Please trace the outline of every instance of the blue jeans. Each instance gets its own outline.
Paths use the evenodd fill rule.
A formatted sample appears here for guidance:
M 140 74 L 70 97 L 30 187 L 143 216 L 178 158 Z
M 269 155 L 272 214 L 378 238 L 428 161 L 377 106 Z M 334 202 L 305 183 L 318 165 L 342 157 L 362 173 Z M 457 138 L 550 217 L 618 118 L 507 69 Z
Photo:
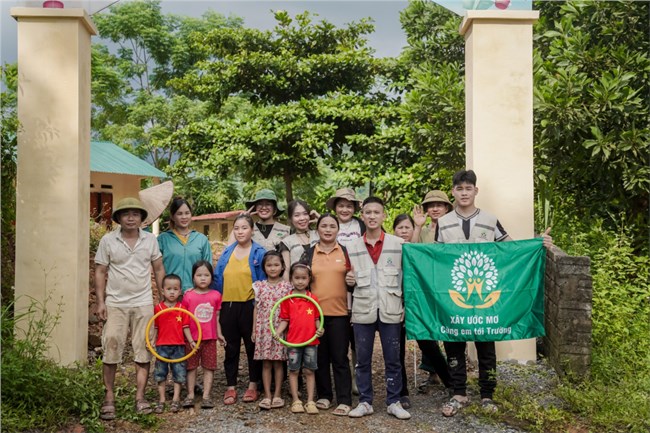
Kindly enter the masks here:
M 182 384 L 186 383 L 186 361 L 175 363 L 164 362 L 157 359 L 155 363 L 154 374 L 155 383 L 165 382 L 170 370 L 172 373 L 173 382 Z M 185 356 L 185 345 L 164 345 L 162 346 L 156 346 L 156 352 L 161 356 L 168 359 L 177 359 Z
M 373 399 L 372 374 L 372 360 L 375 332 L 379 331 L 385 367 L 385 373 L 387 393 L 386 403 L 389 405 L 399 401 L 402 384 L 400 356 L 400 337 L 401 323 L 389 324 L 378 321 L 371 324 L 362 324 L 354 323 L 353 327 L 357 357 L 356 372 L 357 385 L 360 393 L 359 402 L 366 402 L 372 405 Z
M 302 367 L 314 371 L 318 369 L 317 361 L 318 345 L 310 345 L 308 346 L 288 348 L 288 369 L 291 371 L 298 371 Z

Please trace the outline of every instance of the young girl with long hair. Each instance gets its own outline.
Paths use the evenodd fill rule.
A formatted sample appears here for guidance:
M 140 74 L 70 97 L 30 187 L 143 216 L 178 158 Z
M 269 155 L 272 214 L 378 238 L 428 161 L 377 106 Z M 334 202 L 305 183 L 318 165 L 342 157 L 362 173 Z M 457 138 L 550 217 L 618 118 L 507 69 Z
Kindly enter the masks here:
M 284 378 L 283 364 L 287 361 L 287 354 L 285 346 L 273 338 L 269 323 L 269 318 L 273 307 L 277 301 L 291 292 L 291 283 L 282 279 L 285 269 L 281 253 L 274 251 L 268 251 L 261 262 L 268 279 L 252 283 L 256 301 L 254 311 L 255 325 L 252 339 L 255 344 L 254 360 L 262 360 L 262 377 L 264 392 L 264 397 L 258 405 L 262 409 L 280 408 L 284 406 L 284 401 L 281 397 L 281 389 Z M 274 320 L 275 328 L 279 325 L 278 310 L 276 310 Z M 272 381 L 276 382 L 273 394 L 271 392 L 271 385 Z

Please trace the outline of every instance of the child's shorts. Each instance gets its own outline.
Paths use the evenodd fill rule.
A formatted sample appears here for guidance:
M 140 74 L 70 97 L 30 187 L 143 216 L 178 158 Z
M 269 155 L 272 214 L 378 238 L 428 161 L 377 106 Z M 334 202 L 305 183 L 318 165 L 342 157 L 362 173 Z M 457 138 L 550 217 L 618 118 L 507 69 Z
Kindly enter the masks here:
M 199 365 L 208 370 L 217 370 L 217 353 L 216 340 L 204 340 L 200 342 L 199 348 L 195 354 L 187 360 L 187 370 L 195 370 Z M 190 353 L 192 349 L 186 342 L 185 353 Z
M 302 367 L 311 370 L 317 370 L 317 353 L 318 345 L 312 345 L 308 346 L 293 348 L 288 348 L 288 369 L 291 371 L 298 371 Z
M 170 370 L 172 374 L 172 378 L 174 382 L 183 384 L 186 383 L 186 361 L 173 363 L 164 362 L 157 359 L 155 363 L 154 374 L 155 383 L 165 382 Z M 161 346 L 156 346 L 156 352 L 162 357 L 169 359 L 177 359 L 185 356 L 185 347 L 182 345 L 163 345 Z

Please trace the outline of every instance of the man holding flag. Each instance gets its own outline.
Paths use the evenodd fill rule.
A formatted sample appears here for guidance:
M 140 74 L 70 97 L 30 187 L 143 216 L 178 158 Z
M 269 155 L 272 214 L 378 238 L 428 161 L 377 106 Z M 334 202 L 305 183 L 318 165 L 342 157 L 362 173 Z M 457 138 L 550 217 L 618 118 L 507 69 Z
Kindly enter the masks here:
M 442 406 L 442 415 L 451 417 L 467 404 L 466 342 L 473 341 L 477 350 L 479 369 L 479 384 L 482 408 L 495 412 L 497 408 L 492 398 L 496 385 L 496 356 L 495 341 L 524 338 L 531 334 L 543 335 L 543 275 L 545 250 L 538 240 L 513 242 L 514 251 L 506 251 L 497 244 L 485 244 L 485 249 L 475 244 L 512 241 L 496 217 L 476 207 L 475 200 L 478 193 L 476 174 L 471 170 L 461 170 L 454 175 L 452 194 L 455 199 L 455 209 L 438 220 L 435 242 L 447 244 L 466 244 L 457 249 L 435 245 L 411 247 L 420 254 L 405 252 L 405 291 L 413 290 L 413 299 L 407 299 L 407 312 L 413 312 L 410 322 L 407 314 L 407 332 L 411 328 L 410 336 L 422 337 L 423 333 L 443 340 L 448 362 L 453 397 Z M 542 245 L 548 248 L 552 243 L 548 228 L 543 236 Z M 530 270 L 519 272 L 526 264 L 530 264 Z M 425 305 L 430 311 L 425 311 L 420 305 Z

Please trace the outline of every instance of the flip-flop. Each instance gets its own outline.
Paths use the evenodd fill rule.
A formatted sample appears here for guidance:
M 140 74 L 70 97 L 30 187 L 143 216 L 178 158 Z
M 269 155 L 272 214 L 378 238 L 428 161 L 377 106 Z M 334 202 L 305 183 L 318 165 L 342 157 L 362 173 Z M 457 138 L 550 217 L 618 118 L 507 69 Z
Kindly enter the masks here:
M 154 409 L 154 413 L 158 414 L 162 414 L 164 411 L 165 407 L 165 403 L 163 402 L 158 402 L 155 407 Z
M 114 401 L 110 401 L 106 400 L 102 404 L 100 411 L 100 419 L 105 420 L 111 420 L 115 419 L 116 415 L 116 410 Z
M 272 399 L 271 408 L 280 408 L 284 407 L 285 403 L 284 399 L 283 399 L 279 397 L 276 397 Z
M 135 408 L 136 414 L 140 415 L 144 415 L 152 413 L 152 409 L 150 403 L 145 400 L 138 400 L 137 402 L 136 400 Z
M 315 402 L 311 401 L 308 401 L 304 406 L 305 411 L 309 414 L 312 415 L 318 414 L 319 412 L 319 410 Z
M 212 400 L 212 399 L 207 398 L 209 399 L 203 399 L 201 404 L 201 408 L 206 409 L 210 409 L 214 408 L 214 404 Z
M 301 401 L 297 400 L 291 404 L 291 405 L 290 409 L 292 413 L 304 413 L 305 410 Z
M 272 404 L 271 399 L 267 398 L 263 398 L 259 403 L 258 406 L 262 409 L 266 410 L 270 410 L 272 406 Z
M 224 393 L 223 402 L 226 405 L 231 405 L 236 403 L 237 401 L 237 394 L 236 390 L 232 389 L 229 389 Z
M 351 408 L 349 405 L 341 404 L 339 404 L 332 412 L 333 415 L 342 416 L 348 416 L 349 412 L 350 412 Z
M 486 399 L 482 399 L 481 404 L 483 411 L 490 413 L 494 413 L 498 412 L 498 407 L 495 402 L 491 399 L 489 398 L 484 398 Z
M 467 404 L 467 402 L 463 402 L 456 399 L 452 397 L 449 401 L 443 404 L 442 409 L 442 415 L 446 417 L 452 417 L 456 415 L 459 411 L 461 409 Z
M 255 402 L 259 397 L 259 392 L 256 390 L 248 388 L 245 392 L 242 398 L 242 401 L 246 403 Z
M 325 410 L 329 409 L 331 407 L 331 403 L 330 400 L 324 398 L 322 399 L 318 399 L 315 403 L 315 404 L 318 409 Z

